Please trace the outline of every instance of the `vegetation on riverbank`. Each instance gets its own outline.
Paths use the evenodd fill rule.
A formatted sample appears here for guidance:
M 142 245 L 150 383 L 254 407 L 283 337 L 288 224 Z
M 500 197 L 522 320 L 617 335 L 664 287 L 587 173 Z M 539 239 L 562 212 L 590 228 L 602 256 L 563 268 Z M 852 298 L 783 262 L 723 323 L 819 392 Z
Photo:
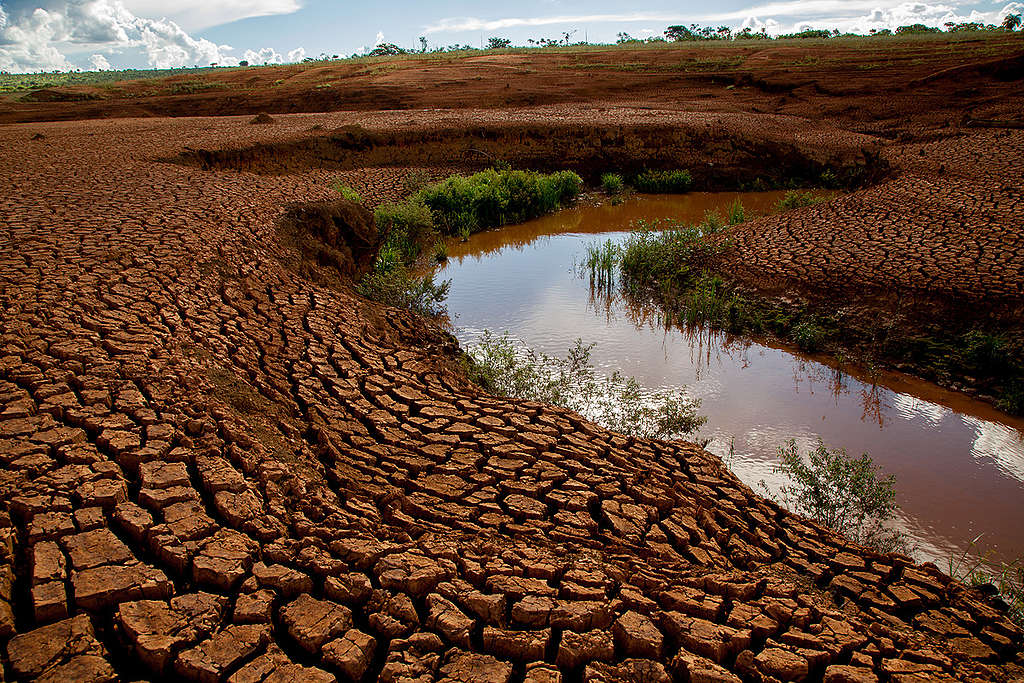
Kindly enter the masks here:
M 841 358 L 857 360 L 870 367 L 891 366 L 956 389 L 966 387 L 991 394 L 997 407 L 1011 414 L 1024 414 L 1024 340 L 997 325 L 981 326 L 952 317 L 940 321 L 899 313 L 879 318 L 877 309 L 869 305 L 852 305 L 839 309 L 830 304 L 799 298 L 766 296 L 742 287 L 728 276 L 720 258 L 731 246 L 723 220 L 710 214 L 700 225 L 637 222 L 637 229 L 614 254 L 621 277 L 621 289 L 629 296 L 653 301 L 668 314 L 671 321 L 684 326 L 704 326 L 736 335 L 771 336 L 809 353 L 831 353 Z M 790 193 L 779 206 L 804 206 L 813 201 L 810 195 Z M 741 207 L 730 207 L 730 224 L 745 219 Z M 609 270 L 606 256 L 602 268 Z
M 413 266 L 426 254 L 442 261 L 448 254 L 442 238 L 447 235 L 458 235 L 464 237 L 483 229 L 531 219 L 555 210 L 578 196 L 583 187 L 582 179 L 570 170 L 547 174 L 508 169 L 490 169 L 468 177 L 456 175 L 437 183 L 422 185 L 404 201 L 378 206 L 374 214 L 377 228 L 384 240 L 371 269 L 356 286 L 359 293 L 368 298 L 429 315 L 441 313 L 450 285 L 450 281 L 436 282 L 432 275 L 418 276 L 413 274 Z M 338 184 L 335 188 L 347 198 L 359 196 L 351 188 Z
M 794 440 L 790 440 L 785 446 L 778 449 L 780 464 L 772 470 L 787 476 L 790 482 L 781 488 L 779 501 L 790 510 L 806 516 L 860 544 L 882 553 L 897 552 L 907 553 L 909 549 L 908 536 L 891 527 L 898 508 L 895 502 L 895 476 L 883 476 L 867 452 L 857 458 L 849 456 L 843 448 L 829 449 L 819 440 L 816 446 L 804 456 L 799 451 Z
M 668 391 L 645 392 L 633 377 L 626 378 L 617 372 L 607 376 L 597 373 L 591 361 L 592 345 L 584 345 L 579 338 L 569 350 L 565 358 L 553 357 L 514 342 L 507 333 L 497 338 L 486 330 L 481 339 L 468 349 L 468 374 L 471 380 L 490 392 L 505 397 L 536 401 L 566 407 L 604 427 L 628 436 L 643 438 L 671 439 L 694 434 L 708 419 L 697 413 L 701 401 L 687 396 L 681 388 Z

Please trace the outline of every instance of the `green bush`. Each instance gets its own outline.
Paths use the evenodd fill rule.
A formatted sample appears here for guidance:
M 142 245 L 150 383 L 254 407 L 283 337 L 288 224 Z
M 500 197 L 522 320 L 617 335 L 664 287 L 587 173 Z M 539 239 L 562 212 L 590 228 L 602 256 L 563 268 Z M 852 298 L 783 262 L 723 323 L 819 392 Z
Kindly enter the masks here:
M 613 173 L 606 173 L 601 176 L 602 189 L 609 195 L 616 195 L 621 194 L 624 189 L 624 182 L 621 175 Z
M 357 292 L 367 298 L 396 307 L 409 309 L 422 315 L 437 315 L 444 311 L 443 303 L 449 292 L 451 281 L 447 280 L 437 283 L 431 275 L 417 277 L 410 274 L 407 267 L 401 264 L 387 269 L 375 269 L 361 279 L 357 286 Z
M 457 234 L 526 221 L 552 211 L 578 196 L 583 188 L 582 179 L 574 172 L 562 171 L 546 175 L 527 171 L 489 169 L 469 177 L 456 175 L 436 184 L 422 188 L 413 198 L 428 207 L 438 228 L 448 234 Z
M 632 184 L 637 191 L 644 193 L 686 193 L 692 185 L 692 176 L 688 170 L 646 170 L 635 177 Z
M 1003 335 L 992 334 L 978 330 L 972 330 L 962 337 L 964 359 L 969 368 L 974 372 L 986 375 L 1000 375 L 1006 373 L 1012 367 L 1012 359 L 1009 352 L 1009 345 L 1007 340 Z
M 380 205 L 375 212 L 375 219 L 378 229 L 385 237 L 375 259 L 371 272 L 364 276 L 357 285 L 357 291 L 365 297 L 391 305 L 412 310 L 423 315 L 435 315 L 443 311 L 443 302 L 446 298 L 450 287 L 450 281 L 435 282 L 432 275 L 419 277 L 411 274 L 410 266 L 419 259 L 425 247 L 437 242 L 431 212 L 422 202 L 412 200 L 401 203 Z M 435 246 L 434 257 L 438 257 L 438 251 Z
M 857 458 L 849 457 L 844 449 L 829 449 L 819 440 L 817 446 L 804 458 L 799 452 L 793 439 L 777 451 L 782 463 L 773 470 L 787 475 L 791 482 L 781 488 L 782 502 L 793 511 L 806 516 L 846 536 L 855 542 L 881 552 L 906 552 L 907 540 L 905 535 L 886 526 L 896 518 L 895 476 L 880 477 L 879 469 L 866 452 Z
M 825 201 L 823 198 L 818 197 L 812 192 L 804 190 L 791 190 L 776 204 L 776 208 L 779 212 L 811 205 Z

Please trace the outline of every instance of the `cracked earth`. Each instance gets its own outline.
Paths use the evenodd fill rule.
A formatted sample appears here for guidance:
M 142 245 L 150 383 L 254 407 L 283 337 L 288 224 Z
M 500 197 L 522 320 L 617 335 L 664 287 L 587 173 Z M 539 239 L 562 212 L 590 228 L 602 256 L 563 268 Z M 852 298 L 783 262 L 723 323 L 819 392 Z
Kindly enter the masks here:
M 0 128 L 0 168 L 9 185 L 0 202 L 0 557 L 0 626 L 5 678 L 17 680 L 382 681 L 830 681 L 1020 680 L 1022 634 L 992 594 L 952 581 L 933 566 L 868 552 L 756 495 L 710 454 L 689 443 L 637 440 L 606 431 L 561 408 L 489 397 L 463 379 L 452 339 L 419 318 L 357 298 L 348 286 L 319 286 L 288 266 L 295 254 L 278 240 L 277 224 L 290 203 L 336 199 L 327 182 L 340 175 L 371 203 L 399 196 L 406 168 L 375 168 L 271 174 L 169 163 L 186 149 L 236 147 L 306 136 L 314 125 L 400 126 L 416 113 L 286 115 L 271 126 L 250 126 L 247 117 L 21 124 Z M 754 223 L 764 270 L 807 280 L 828 272 L 803 265 L 819 239 L 856 255 L 842 262 L 889 275 L 891 248 L 939 255 L 898 276 L 924 288 L 989 287 L 997 296 L 1020 297 L 1020 132 L 982 131 L 925 150 L 949 175 L 935 183 L 935 165 L 801 213 L 794 223 L 771 217 Z M 647 114 L 609 108 L 577 115 L 617 123 Z M 928 211 L 948 217 L 944 229 L 922 239 Z M 703 116 L 665 111 L 659 121 L 687 127 Z M 974 220 L 985 235 L 975 245 L 962 239 Z M 928 198 L 914 214 L 902 209 L 908 196 Z M 908 217 L 905 230 L 871 212 Z M 818 145 L 830 132 L 816 127 L 807 137 Z M 554 107 L 540 117 L 575 116 Z

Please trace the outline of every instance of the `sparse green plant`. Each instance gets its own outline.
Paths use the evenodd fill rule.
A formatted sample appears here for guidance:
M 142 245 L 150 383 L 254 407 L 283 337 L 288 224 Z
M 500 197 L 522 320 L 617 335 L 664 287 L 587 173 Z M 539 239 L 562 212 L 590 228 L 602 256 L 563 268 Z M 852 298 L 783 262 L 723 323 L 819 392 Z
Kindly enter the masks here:
M 688 170 L 678 169 L 680 170 L 646 170 L 637 175 L 632 182 L 633 188 L 642 193 L 686 193 L 692 185 L 692 176 Z
M 361 202 L 362 199 L 358 192 L 349 186 L 344 184 L 339 179 L 332 187 L 341 194 L 344 199 L 355 202 Z
M 790 481 L 781 488 L 781 503 L 791 510 L 808 517 L 862 545 L 883 553 L 907 551 L 908 539 L 905 534 L 888 526 L 894 521 L 897 509 L 894 475 L 880 476 L 880 469 L 866 452 L 858 458 L 850 457 L 843 448 L 829 449 L 819 440 L 817 446 L 804 457 L 799 451 L 794 439 L 778 449 L 781 464 L 773 468 L 774 472 L 786 475 Z
M 614 282 L 614 276 L 619 257 L 619 247 L 609 239 L 600 244 L 596 243 L 589 244 L 586 249 L 585 269 L 589 272 L 591 286 L 595 286 L 600 290 L 609 290 Z
M 430 175 L 424 171 L 414 170 L 407 173 L 402 180 L 402 190 L 405 195 L 410 195 L 414 194 L 430 183 Z
M 800 350 L 809 353 L 814 353 L 820 351 L 826 338 L 826 331 L 812 320 L 805 320 L 793 326 L 791 332 L 791 336 L 794 342 Z
M 609 195 L 620 195 L 624 189 L 624 182 L 621 175 L 614 173 L 606 173 L 601 176 L 602 189 Z
M 814 194 L 813 192 L 804 190 L 791 190 L 776 204 L 776 208 L 779 212 L 811 205 L 824 201 L 824 199 Z
M 694 433 L 706 422 L 706 418 L 698 414 L 699 400 L 687 397 L 682 389 L 657 392 L 645 392 L 634 378 L 625 378 L 617 372 L 609 376 L 598 375 L 591 361 L 592 345 L 585 345 L 578 338 L 564 358 L 552 357 L 513 342 L 507 333 L 497 338 L 486 330 L 480 341 L 469 348 L 471 379 L 489 391 L 507 397 L 542 402 L 566 407 L 609 429 L 634 437 L 669 439 Z
M 738 197 L 729 205 L 727 218 L 729 225 L 735 225 L 744 222 L 746 218 L 745 210 L 741 201 Z
M 1024 627 L 1024 554 L 1009 562 L 995 560 L 991 551 L 979 553 L 977 544 L 984 534 L 978 534 L 959 557 L 951 555 L 948 559 L 947 574 L 951 577 L 971 586 L 991 585 L 995 587 L 1007 608 L 1007 616 L 1019 626 Z

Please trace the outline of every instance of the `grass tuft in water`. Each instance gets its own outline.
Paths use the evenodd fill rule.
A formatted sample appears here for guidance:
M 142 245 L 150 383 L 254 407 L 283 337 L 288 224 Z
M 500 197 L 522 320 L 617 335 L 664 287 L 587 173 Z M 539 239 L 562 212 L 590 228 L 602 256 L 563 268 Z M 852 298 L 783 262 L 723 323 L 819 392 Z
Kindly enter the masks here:
M 602 243 L 592 243 L 587 246 L 584 268 L 589 274 L 591 286 L 601 291 L 610 291 L 615 281 L 615 274 L 619 259 L 620 248 L 609 239 Z

